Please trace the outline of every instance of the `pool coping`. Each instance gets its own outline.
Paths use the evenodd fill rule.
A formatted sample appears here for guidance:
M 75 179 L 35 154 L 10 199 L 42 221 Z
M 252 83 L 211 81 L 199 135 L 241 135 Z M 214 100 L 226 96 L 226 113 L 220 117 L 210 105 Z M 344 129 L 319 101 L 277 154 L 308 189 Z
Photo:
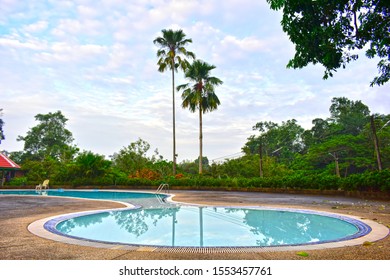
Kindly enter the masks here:
M 371 243 L 378 241 L 387 237 L 390 233 L 390 229 L 385 226 L 374 221 L 353 216 L 324 211 L 313 210 L 306 208 L 273 207 L 271 206 L 252 206 L 240 205 L 239 208 L 262 209 L 301 212 L 307 212 L 320 214 L 328 216 L 345 217 L 346 220 L 351 219 L 368 226 L 370 229 L 367 234 L 351 239 L 313 244 L 304 244 L 280 246 L 266 246 L 262 247 L 258 246 L 246 247 L 217 247 L 167 246 L 144 245 L 97 241 L 66 236 L 65 234 L 58 234 L 58 231 L 52 229 L 56 222 L 65 217 L 83 215 L 101 212 L 120 211 L 139 208 L 139 206 L 124 202 L 118 201 L 112 201 L 121 203 L 127 207 L 119 208 L 99 210 L 92 210 L 63 214 L 49 217 L 38 220 L 32 223 L 28 226 L 28 230 L 32 233 L 43 238 L 59 242 L 81 246 L 86 246 L 98 248 L 127 250 L 145 252 L 164 252 L 187 253 L 238 253 L 261 252 L 294 251 L 320 250 L 325 249 L 362 245 L 366 242 Z M 200 206 L 215 206 L 211 205 L 178 202 L 171 199 L 176 195 L 168 195 L 166 202 L 177 205 Z M 225 207 L 238 208 L 234 206 L 226 206 L 218 205 L 218 207 Z M 108 202 L 113 200 L 104 200 Z

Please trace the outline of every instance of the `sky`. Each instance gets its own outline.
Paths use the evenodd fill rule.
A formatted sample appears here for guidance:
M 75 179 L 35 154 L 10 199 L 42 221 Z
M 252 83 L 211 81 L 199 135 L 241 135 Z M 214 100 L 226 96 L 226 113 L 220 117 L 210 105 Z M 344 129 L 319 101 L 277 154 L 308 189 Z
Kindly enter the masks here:
M 82 150 L 91 151 L 108 157 L 141 138 L 151 145 L 151 153 L 156 149 L 165 159 L 172 160 L 172 93 L 170 72 L 158 73 L 156 53 L 158 49 L 152 41 L 162 34 L 161 29 L 180 29 L 194 42 L 186 47 L 200 59 L 217 67 L 210 74 L 221 79 L 223 84 L 215 89 L 221 103 L 217 110 L 203 116 L 203 154 L 210 160 L 225 158 L 240 152 L 248 137 L 257 133 L 251 129 L 259 121 L 283 122 L 295 118 L 304 129 L 311 129 L 313 118 L 328 118 L 332 97 L 346 97 L 351 100 L 360 100 L 370 108 L 371 113 L 390 114 L 389 85 L 370 87 L 370 82 L 377 74 L 377 60 L 366 58 L 361 51 L 359 60 L 350 63 L 327 80 L 323 80 L 324 68 L 320 65 L 311 65 L 302 69 L 287 69 L 286 65 L 294 54 L 294 47 L 280 25 L 282 12 L 271 10 L 265 0 L 101 0 L 28 0 L 0 0 L 0 106 L 3 110 L 4 132 L 6 138 L 0 145 L 0 149 L 10 152 L 23 150 L 24 143 L 16 140 L 19 135 L 24 136 L 36 123 L 34 116 L 60 110 L 68 120 L 66 128 L 72 132 L 75 144 Z M 181 107 L 181 94 L 176 93 L 176 134 L 178 162 L 197 159 L 199 152 L 199 115 Z M 176 75 L 176 85 L 187 83 L 179 71 Z

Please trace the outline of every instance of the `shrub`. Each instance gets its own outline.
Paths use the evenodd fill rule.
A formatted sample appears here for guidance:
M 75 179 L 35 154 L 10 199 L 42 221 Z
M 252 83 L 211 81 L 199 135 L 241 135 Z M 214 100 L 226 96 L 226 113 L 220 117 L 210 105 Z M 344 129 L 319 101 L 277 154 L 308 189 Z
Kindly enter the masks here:
M 151 180 L 157 180 L 161 178 L 161 175 L 157 172 L 153 170 L 147 168 L 143 168 L 140 170 L 136 171 L 135 175 L 129 176 L 131 178 L 139 178 Z
M 12 178 L 8 183 L 7 181 L 7 185 L 12 186 L 25 186 L 27 183 L 27 177 L 14 177 L 16 178 Z

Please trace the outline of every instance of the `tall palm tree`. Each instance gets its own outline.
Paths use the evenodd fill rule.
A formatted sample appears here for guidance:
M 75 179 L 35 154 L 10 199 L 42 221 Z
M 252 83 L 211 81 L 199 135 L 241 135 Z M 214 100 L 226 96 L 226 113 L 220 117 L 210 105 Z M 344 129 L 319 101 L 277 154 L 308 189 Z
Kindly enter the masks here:
M 202 128 L 203 122 L 202 117 L 204 113 L 216 110 L 220 102 L 214 90 L 215 86 L 221 85 L 223 82 L 218 78 L 210 76 L 210 71 L 216 68 L 216 67 L 200 60 L 195 60 L 185 71 L 185 76 L 190 82 L 190 83 L 179 85 L 177 88 L 178 91 L 183 90 L 182 95 L 182 101 L 183 99 L 182 108 L 188 108 L 192 112 L 199 111 L 199 174 L 202 174 L 203 144 L 203 137 Z
M 186 35 L 182 30 L 177 30 L 175 31 L 171 29 L 167 30 L 166 29 L 162 30 L 163 37 L 158 37 L 152 42 L 159 47 L 157 54 L 158 59 L 157 65 L 159 66 L 158 71 L 163 72 L 170 68 L 172 75 L 172 88 L 173 122 L 173 174 L 176 175 L 176 143 L 175 120 L 175 73 L 179 69 L 185 70 L 190 63 L 185 58 L 190 58 L 195 59 L 195 54 L 191 52 L 186 50 L 185 46 L 190 43 L 192 43 L 192 39 L 185 39 Z

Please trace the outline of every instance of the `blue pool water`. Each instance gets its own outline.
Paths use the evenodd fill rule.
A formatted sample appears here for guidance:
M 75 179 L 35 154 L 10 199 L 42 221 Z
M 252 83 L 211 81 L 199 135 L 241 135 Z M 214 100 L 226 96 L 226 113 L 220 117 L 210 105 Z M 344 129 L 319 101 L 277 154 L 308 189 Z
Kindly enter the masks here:
M 325 216 L 307 212 L 297 212 L 274 210 L 239 208 L 179 206 L 174 208 L 152 209 L 143 209 L 105 212 L 90 215 L 67 218 L 56 223 L 55 230 L 64 235 L 84 239 L 115 243 L 160 246 L 211 247 L 273 246 L 307 244 L 312 244 L 344 240 L 362 235 L 362 227 L 350 222 L 335 217 Z
M 99 212 L 91 214 L 76 213 L 63 216 L 49 220 L 44 227 L 48 230 L 57 234 L 79 239 L 84 239 L 107 243 L 160 246 L 207 247 L 250 247 L 279 246 L 324 243 L 345 240 L 360 237 L 370 232 L 371 228 L 360 221 L 346 217 L 303 210 L 297 211 L 278 209 L 220 207 L 210 207 L 182 206 L 164 202 L 165 195 L 157 195 L 150 193 L 107 191 L 85 191 L 49 190 L 46 195 L 98 199 L 106 199 L 123 201 L 142 206 L 142 208 Z M 0 194 L 39 195 L 35 190 L 31 191 L 0 191 Z
M 157 205 L 161 204 L 161 201 L 165 199 L 167 196 L 162 194 L 158 194 L 139 192 L 117 191 L 93 190 L 75 190 L 53 189 L 41 191 L 31 190 L 4 190 L 0 191 L 0 195 L 21 195 L 44 196 L 69 197 L 76 198 L 94 199 L 111 200 L 133 203 L 144 206 Z

